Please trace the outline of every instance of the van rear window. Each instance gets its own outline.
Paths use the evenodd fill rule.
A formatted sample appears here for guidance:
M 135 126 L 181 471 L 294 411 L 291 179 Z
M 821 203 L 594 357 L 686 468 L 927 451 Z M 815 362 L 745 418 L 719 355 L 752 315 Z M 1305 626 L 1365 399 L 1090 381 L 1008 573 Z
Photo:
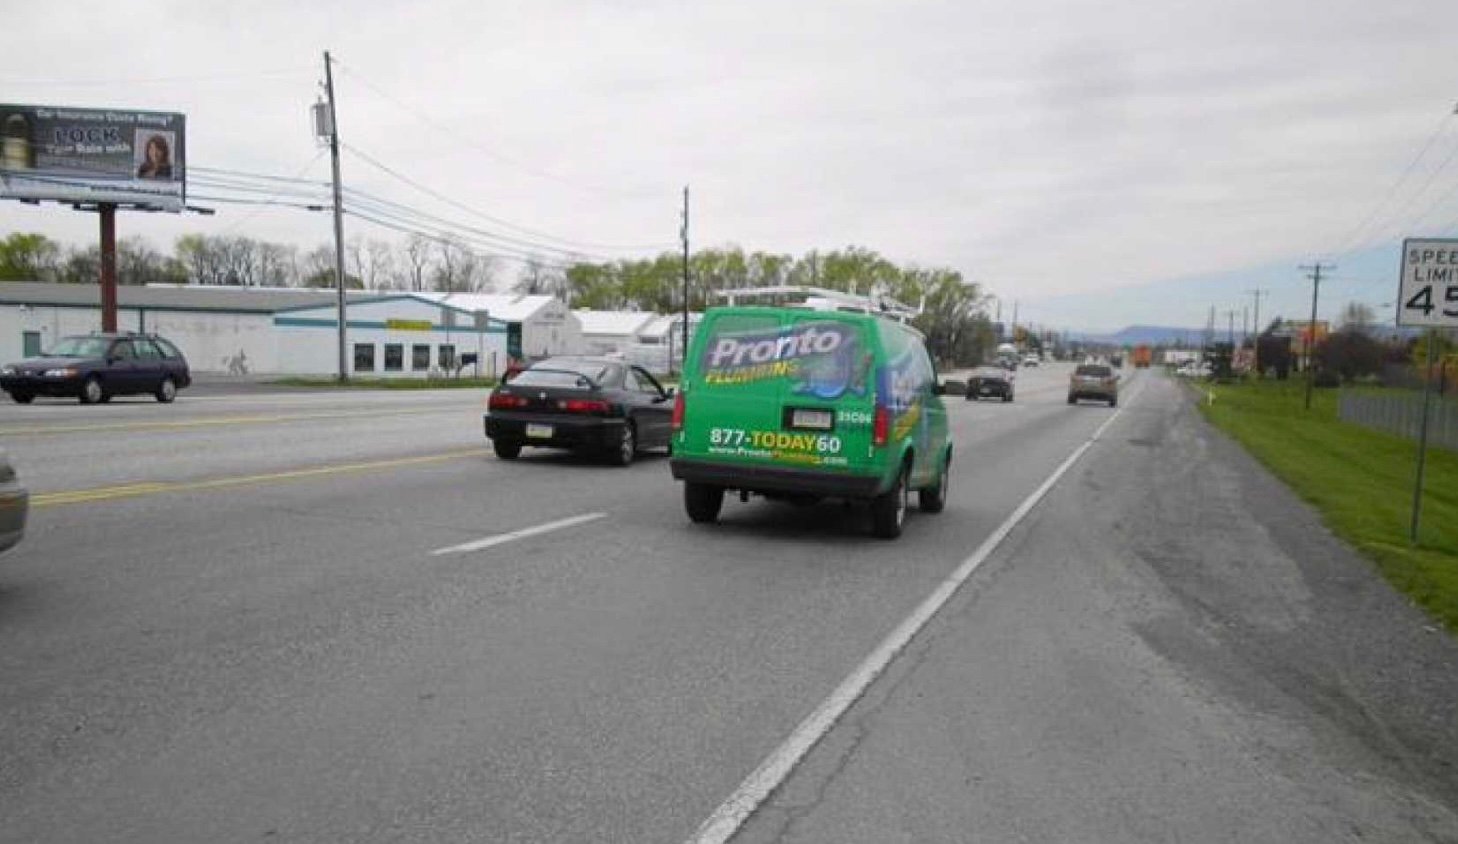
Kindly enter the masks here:
M 832 401 L 847 393 L 866 397 L 871 386 L 871 361 L 859 321 L 794 316 L 788 320 L 777 314 L 727 314 L 711 322 L 697 362 L 702 382 L 707 387 L 739 387 L 776 382 L 787 388 L 787 394 Z

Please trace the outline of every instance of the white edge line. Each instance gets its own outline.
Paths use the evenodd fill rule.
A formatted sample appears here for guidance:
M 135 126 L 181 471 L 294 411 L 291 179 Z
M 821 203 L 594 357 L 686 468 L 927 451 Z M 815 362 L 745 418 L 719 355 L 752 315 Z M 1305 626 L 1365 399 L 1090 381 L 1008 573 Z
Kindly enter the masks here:
M 592 521 L 605 517 L 605 513 L 597 512 L 567 518 L 462 544 L 437 549 L 431 552 L 433 556 L 481 550 L 492 546 Z
M 795 767 L 829 731 L 913 638 L 997 548 L 1017 525 L 1101 436 L 1139 394 L 1135 394 L 1113 414 L 995 529 L 993 533 L 902 622 L 861 663 L 740 785 L 702 824 L 686 844 L 723 844 L 735 835 L 764 799 L 783 783 Z

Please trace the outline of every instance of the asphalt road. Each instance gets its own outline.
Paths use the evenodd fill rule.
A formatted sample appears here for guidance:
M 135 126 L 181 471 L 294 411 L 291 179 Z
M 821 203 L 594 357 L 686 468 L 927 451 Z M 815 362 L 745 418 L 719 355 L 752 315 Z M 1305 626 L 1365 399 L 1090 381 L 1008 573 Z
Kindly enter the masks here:
M 742 841 L 1458 840 L 1458 650 L 1325 535 L 1300 505 L 1194 418 L 1174 383 L 1141 375 L 1131 378 L 1119 417 L 1088 444 L 1116 410 L 1064 403 L 1065 366 L 1022 371 L 1015 404 L 949 402 L 958 449 L 948 510 L 912 518 L 899 541 L 870 540 L 860 508 L 727 501 L 718 526 L 691 526 L 661 454 L 622 470 L 547 451 L 496 461 L 481 438 L 480 392 L 201 395 L 91 407 L 56 402 L 0 408 L 0 438 L 36 496 L 28 539 L 0 563 L 0 841 L 683 841 L 1077 448 L 1087 451 L 749 822 Z

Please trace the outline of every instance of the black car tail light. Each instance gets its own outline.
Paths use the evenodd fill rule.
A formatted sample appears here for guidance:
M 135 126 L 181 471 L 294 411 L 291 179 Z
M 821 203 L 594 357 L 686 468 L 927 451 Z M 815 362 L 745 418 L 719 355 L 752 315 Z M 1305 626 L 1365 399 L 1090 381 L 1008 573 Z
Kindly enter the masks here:
M 509 410 L 524 408 L 528 403 L 527 399 L 509 394 L 493 393 L 488 400 L 488 408 L 491 410 Z

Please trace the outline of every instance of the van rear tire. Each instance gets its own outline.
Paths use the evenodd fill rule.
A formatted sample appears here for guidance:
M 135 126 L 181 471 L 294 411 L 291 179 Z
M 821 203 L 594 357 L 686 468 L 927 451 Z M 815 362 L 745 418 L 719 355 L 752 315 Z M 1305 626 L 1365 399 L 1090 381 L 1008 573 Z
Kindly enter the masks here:
M 909 492 L 907 485 L 909 466 L 904 464 L 891 488 L 871 501 L 872 535 L 882 539 L 895 539 L 901 535 L 909 502 Z
M 944 510 L 949 489 L 950 477 L 950 454 L 943 462 L 936 482 L 931 486 L 919 489 L 919 510 L 928 513 L 938 513 Z
M 716 521 L 722 506 L 724 491 L 722 487 L 702 483 L 684 482 L 684 503 L 687 514 L 693 523 L 712 523 Z

